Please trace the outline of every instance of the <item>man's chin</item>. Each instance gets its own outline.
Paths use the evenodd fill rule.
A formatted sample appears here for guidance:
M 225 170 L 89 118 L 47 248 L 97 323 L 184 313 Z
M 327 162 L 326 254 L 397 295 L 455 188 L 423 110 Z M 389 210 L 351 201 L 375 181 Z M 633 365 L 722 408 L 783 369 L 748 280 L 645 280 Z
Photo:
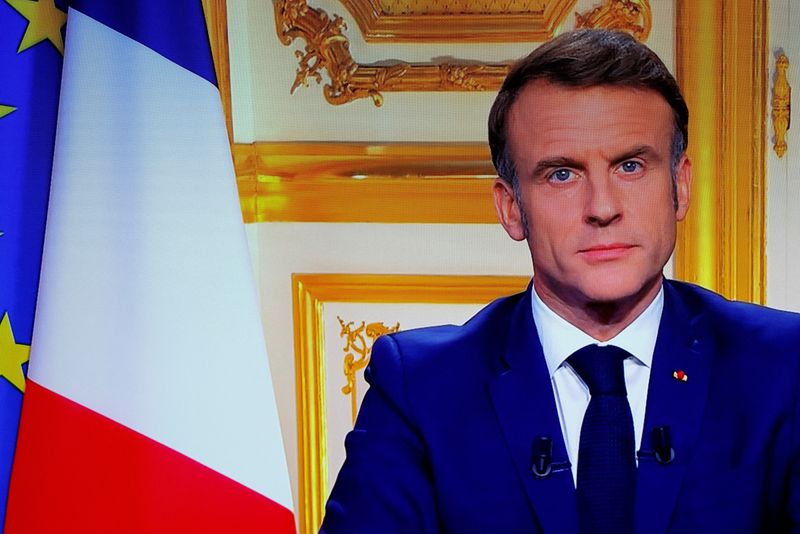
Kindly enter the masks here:
M 630 305 L 646 299 L 652 299 L 660 285 L 660 277 L 658 280 L 650 281 L 644 284 L 640 283 L 634 284 L 630 283 L 610 282 L 607 280 L 594 281 L 587 286 L 589 290 L 584 294 L 589 305 L 594 306 L 609 306 Z

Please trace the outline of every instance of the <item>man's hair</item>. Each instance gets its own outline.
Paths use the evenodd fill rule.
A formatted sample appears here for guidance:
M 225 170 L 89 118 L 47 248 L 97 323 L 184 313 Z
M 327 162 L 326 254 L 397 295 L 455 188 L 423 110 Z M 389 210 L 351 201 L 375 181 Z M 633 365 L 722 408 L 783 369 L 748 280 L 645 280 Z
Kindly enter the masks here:
M 628 34 L 615 31 L 591 29 L 582 29 L 565 33 L 541 45 L 511 68 L 493 104 L 488 121 L 489 141 L 493 162 L 499 176 L 511 185 L 519 201 L 519 179 L 507 143 L 507 124 L 509 111 L 523 88 L 538 80 L 572 88 L 586 88 L 596 86 L 617 86 L 652 90 L 660 94 L 673 110 L 674 128 L 671 150 L 673 182 L 676 176 L 677 166 L 686 148 L 688 140 L 688 109 L 675 79 L 655 53 Z

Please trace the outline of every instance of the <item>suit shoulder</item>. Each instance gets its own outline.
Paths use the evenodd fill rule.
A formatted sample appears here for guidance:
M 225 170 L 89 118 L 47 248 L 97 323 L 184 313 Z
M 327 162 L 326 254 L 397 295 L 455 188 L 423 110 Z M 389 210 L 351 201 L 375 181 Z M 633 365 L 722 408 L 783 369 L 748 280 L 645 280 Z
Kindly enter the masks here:
M 775 339 L 785 343 L 789 339 L 800 340 L 800 314 L 745 302 L 729 300 L 719 294 L 689 283 L 670 281 L 670 286 L 677 292 L 692 314 L 703 318 L 728 336 L 739 338 Z
M 525 296 L 525 292 L 497 299 L 480 310 L 463 325 L 442 325 L 413 329 L 383 336 L 375 342 L 371 363 L 380 365 L 385 358 L 399 359 L 402 366 L 407 368 L 423 365 L 446 365 L 457 362 L 461 366 L 472 355 L 485 355 L 492 346 L 496 348 L 497 340 L 503 338 L 508 328 L 508 324 L 515 310 Z

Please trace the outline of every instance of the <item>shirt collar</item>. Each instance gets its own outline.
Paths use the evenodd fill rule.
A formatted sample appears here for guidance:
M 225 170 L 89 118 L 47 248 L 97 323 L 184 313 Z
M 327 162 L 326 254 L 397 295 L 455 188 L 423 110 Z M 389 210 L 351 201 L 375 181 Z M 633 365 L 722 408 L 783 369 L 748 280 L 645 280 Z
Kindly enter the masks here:
M 664 302 L 664 290 L 662 285 L 657 295 L 649 305 L 636 319 L 613 338 L 604 342 L 598 341 L 564 319 L 547 306 L 538 295 L 534 287 L 531 287 L 532 297 L 532 314 L 551 379 L 555 372 L 572 353 L 589 344 L 612 345 L 622 348 L 634 356 L 642 364 L 650 368 L 651 365 Z

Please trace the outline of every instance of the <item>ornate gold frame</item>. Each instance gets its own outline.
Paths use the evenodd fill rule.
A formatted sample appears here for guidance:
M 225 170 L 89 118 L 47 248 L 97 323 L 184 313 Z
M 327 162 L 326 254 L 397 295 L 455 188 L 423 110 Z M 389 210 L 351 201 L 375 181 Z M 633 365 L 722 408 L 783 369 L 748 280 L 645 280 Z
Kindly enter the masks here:
M 378 0 L 341 0 L 347 10 L 355 19 L 365 40 L 369 42 L 379 41 L 402 42 L 541 42 L 551 37 L 555 29 L 568 15 L 577 0 L 564 0 L 548 1 L 541 13 L 508 12 L 504 13 L 468 13 L 388 15 L 384 13 Z
M 290 93 L 302 86 L 307 87 L 311 78 L 321 84 L 324 70 L 330 79 L 323 89 L 324 98 L 331 104 L 340 105 L 362 98 L 371 98 L 377 107 L 383 104 L 383 92 L 414 91 L 493 91 L 499 88 L 511 65 L 474 62 L 440 63 L 419 63 L 393 62 L 387 65 L 357 63 L 349 51 L 349 40 L 345 35 L 346 25 L 342 17 L 336 14 L 331 18 L 326 11 L 310 6 L 307 0 L 273 0 L 277 36 L 283 44 L 288 46 L 299 37 L 306 42 L 304 49 L 295 51 L 299 66 Z M 412 33 L 396 34 L 400 30 L 399 21 L 408 17 L 379 17 L 374 8 L 363 7 L 371 2 L 353 4 L 355 0 L 344 0 L 346 5 L 351 6 L 362 29 L 385 18 L 395 21 L 376 33 L 416 42 L 443 40 L 444 32 L 451 33 L 460 26 L 465 35 L 456 42 L 481 42 L 496 40 L 510 42 L 527 40 L 528 32 L 520 30 L 519 25 L 531 17 L 509 15 L 499 17 L 502 31 L 498 34 L 491 15 L 471 15 L 463 26 L 460 21 L 463 16 L 424 16 L 425 23 L 415 25 Z M 577 27 L 604 27 L 628 31 L 640 39 L 647 39 L 652 24 L 649 0 L 605 0 L 602 4 L 582 14 L 575 13 Z M 563 19 L 574 1 L 560 2 L 552 0 L 545 9 L 551 28 L 543 34 L 535 27 L 530 37 L 549 38 L 552 34 L 553 26 Z
M 289 91 L 294 92 L 299 86 L 307 86 L 310 78 L 321 84 L 323 71 L 327 72 L 329 82 L 323 88 L 324 97 L 331 104 L 338 105 L 362 98 L 371 98 L 376 106 L 382 106 L 384 91 L 474 91 L 497 90 L 508 71 L 508 64 L 415 64 L 399 62 L 388 65 L 363 65 L 356 62 L 349 51 L 349 41 L 343 32 L 346 28 L 344 20 L 335 13 L 332 19 L 324 10 L 312 7 L 304 0 L 274 0 L 276 31 L 281 42 L 289 47 L 296 38 L 301 38 L 307 43 L 302 51 L 298 50 L 294 53 L 300 61 L 294 84 Z
M 323 337 L 323 312 L 325 302 L 394 303 L 487 303 L 496 298 L 523 290 L 528 282 L 528 277 L 512 276 L 468 276 L 337 274 L 294 274 L 292 278 L 294 312 L 298 423 L 299 490 L 300 508 L 298 517 L 301 534 L 309 534 L 318 530 L 323 517 L 325 500 L 328 494 L 326 444 L 326 408 L 324 391 L 325 375 Z

